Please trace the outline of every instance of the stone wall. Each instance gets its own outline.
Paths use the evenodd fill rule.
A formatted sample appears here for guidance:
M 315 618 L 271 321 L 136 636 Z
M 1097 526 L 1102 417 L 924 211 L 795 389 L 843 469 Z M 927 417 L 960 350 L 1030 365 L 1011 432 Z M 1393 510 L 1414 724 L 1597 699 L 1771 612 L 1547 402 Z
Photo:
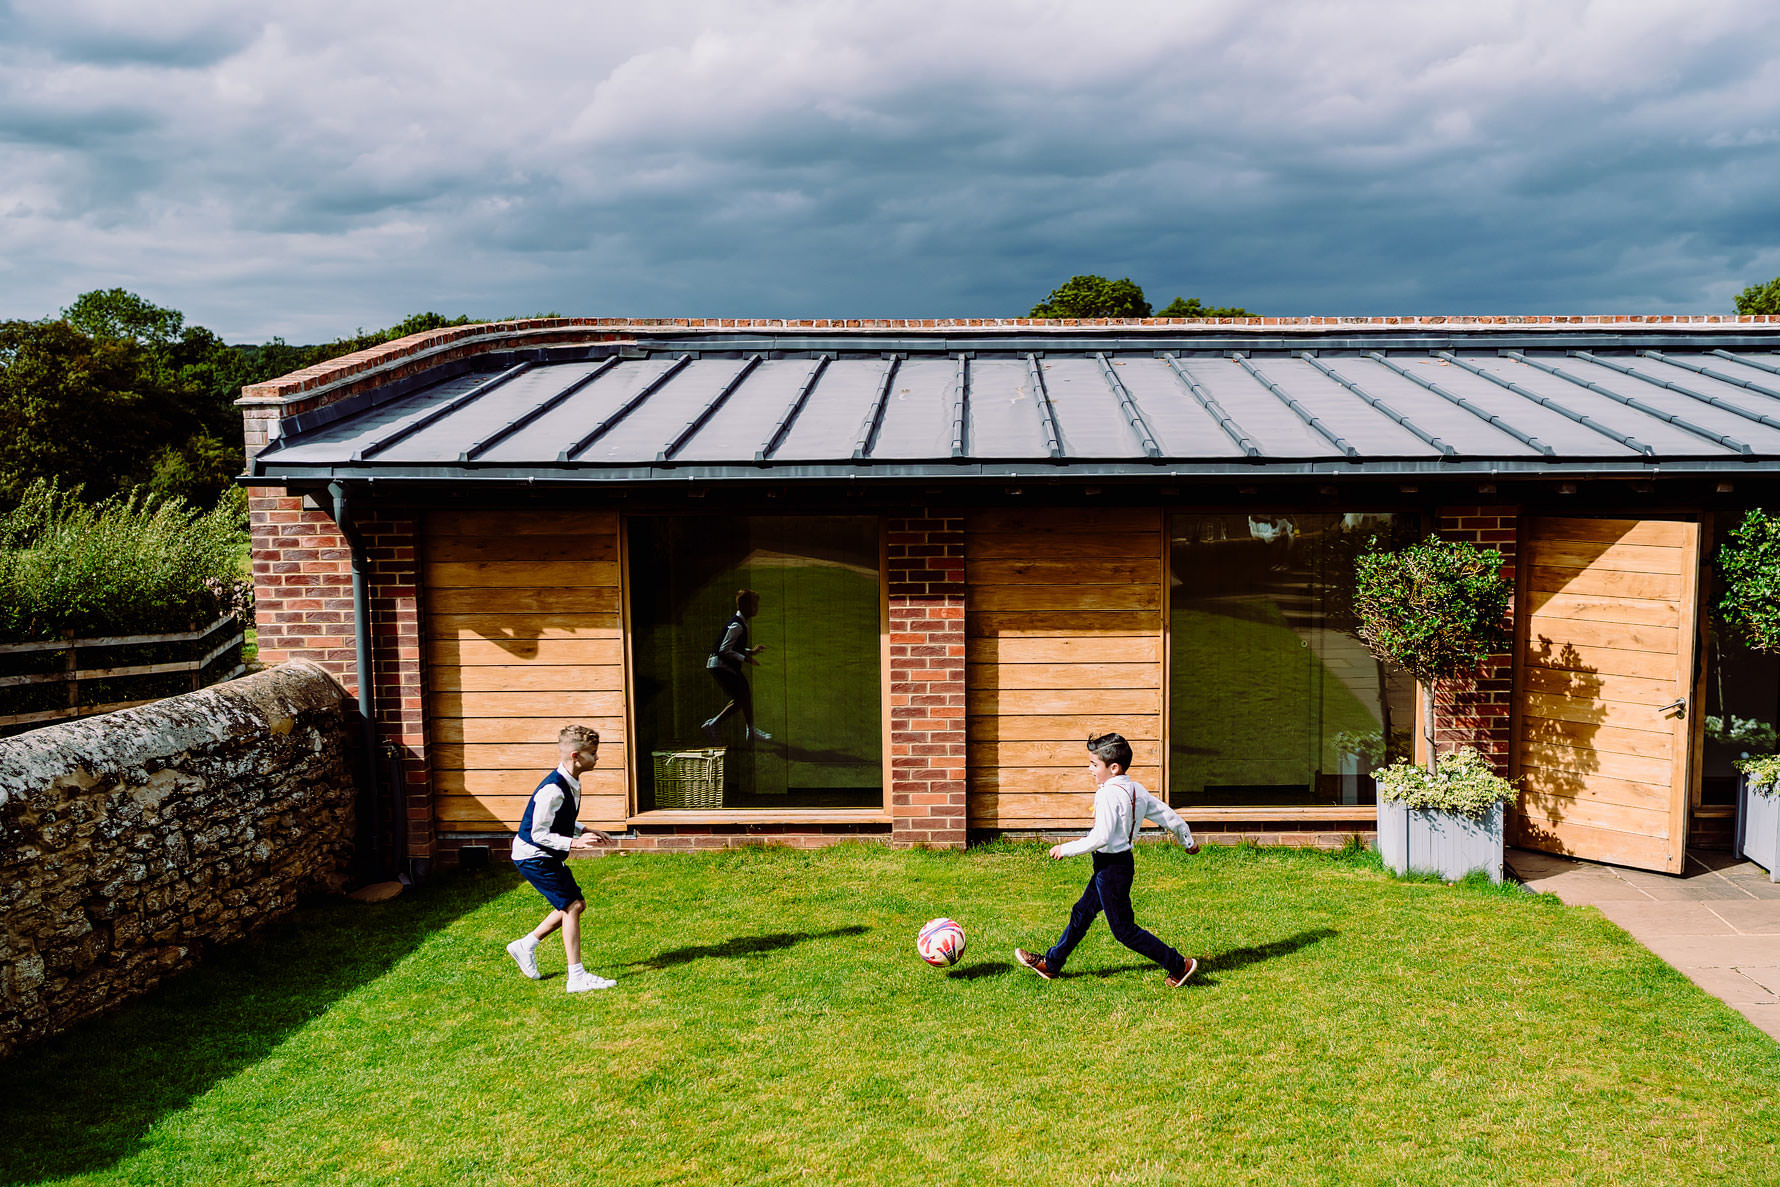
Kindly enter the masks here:
M 348 750 L 346 695 L 324 669 L 298 662 L 154 704 L 0 739 L 0 1056 L 141 993 L 170 974 L 197 962 L 206 946 L 239 940 L 261 924 L 291 909 L 305 891 L 342 889 L 352 844 L 355 796 Z

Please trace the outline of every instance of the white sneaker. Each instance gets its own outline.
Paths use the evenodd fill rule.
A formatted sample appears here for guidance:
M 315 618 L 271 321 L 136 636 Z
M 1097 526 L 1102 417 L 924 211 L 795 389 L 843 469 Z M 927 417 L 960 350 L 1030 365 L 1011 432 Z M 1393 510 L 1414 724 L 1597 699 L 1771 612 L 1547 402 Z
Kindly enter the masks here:
M 567 976 L 566 993 L 576 993 L 613 988 L 615 981 L 585 971 L 577 974 L 572 972 Z
M 537 980 L 542 977 L 535 958 L 536 945 L 527 943 L 525 937 L 507 944 L 506 950 L 518 965 L 521 972 L 530 979 Z
M 749 738 L 755 740 L 771 740 L 773 735 L 757 727 L 748 727 L 746 732 Z

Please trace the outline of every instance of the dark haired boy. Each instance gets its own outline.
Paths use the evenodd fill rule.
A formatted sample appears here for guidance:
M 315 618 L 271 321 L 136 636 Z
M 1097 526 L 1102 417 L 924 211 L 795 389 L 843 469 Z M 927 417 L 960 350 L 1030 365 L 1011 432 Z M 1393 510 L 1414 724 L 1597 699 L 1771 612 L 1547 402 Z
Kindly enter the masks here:
M 609 988 L 616 982 L 588 972 L 581 963 L 580 920 L 586 901 L 565 860 L 572 853 L 612 843 L 604 832 L 585 829 L 577 820 L 581 792 L 580 775 L 595 767 L 600 735 L 589 727 L 572 724 L 559 731 L 559 765 L 541 781 L 527 805 L 511 853 L 517 870 L 546 898 L 551 910 L 531 933 L 508 944 L 505 948 L 527 978 L 541 979 L 535 955 L 539 942 L 560 927 L 568 966 L 566 990 L 569 994 Z
M 1118 733 L 1088 738 L 1089 769 L 1097 784 L 1094 825 L 1086 837 L 1052 846 L 1048 855 L 1054 859 L 1093 852 L 1093 872 L 1060 938 L 1041 956 L 1016 947 L 1016 960 L 1048 980 L 1060 975 L 1069 956 L 1102 911 L 1115 938 L 1125 946 L 1163 967 L 1167 988 L 1183 986 L 1197 970 L 1198 960 L 1187 958 L 1135 922 L 1130 897 L 1134 871 L 1132 848 L 1142 821 L 1150 818 L 1173 833 L 1190 855 L 1199 851 L 1187 823 L 1175 812 L 1126 774 L 1133 757 L 1131 745 Z
M 756 726 L 750 685 L 744 671 L 744 665 L 758 665 L 757 654 L 766 649 L 764 645 L 749 645 L 749 621 L 759 613 L 759 595 L 751 589 L 741 589 L 735 593 L 735 612 L 727 622 L 707 660 L 707 668 L 723 692 L 729 699 L 717 713 L 703 723 L 702 731 L 707 740 L 714 743 L 718 740 L 720 725 L 731 712 L 739 708 L 744 719 L 744 738 L 749 741 L 771 739 L 772 735 Z

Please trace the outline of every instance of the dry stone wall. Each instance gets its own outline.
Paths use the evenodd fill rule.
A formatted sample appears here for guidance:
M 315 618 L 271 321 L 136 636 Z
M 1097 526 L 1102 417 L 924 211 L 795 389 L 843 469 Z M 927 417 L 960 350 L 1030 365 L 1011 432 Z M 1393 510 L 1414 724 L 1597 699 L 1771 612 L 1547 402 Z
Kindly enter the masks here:
M 237 940 L 294 906 L 302 894 L 344 886 L 353 835 L 354 790 L 349 759 L 345 692 L 321 667 L 296 661 L 242 679 L 144 706 L 0 740 L 0 1056 L 141 993 L 199 958 L 206 947 Z

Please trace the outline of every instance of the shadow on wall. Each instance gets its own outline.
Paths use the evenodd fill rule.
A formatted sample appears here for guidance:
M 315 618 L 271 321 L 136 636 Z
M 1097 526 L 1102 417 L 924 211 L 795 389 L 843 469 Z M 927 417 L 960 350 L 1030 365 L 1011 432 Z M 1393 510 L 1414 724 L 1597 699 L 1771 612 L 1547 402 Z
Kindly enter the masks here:
M 96 1019 L 25 1049 L 0 1067 L 0 1184 L 17 1184 L 103 1171 L 143 1148 L 145 1135 L 162 1119 L 272 1053 L 284 1040 L 358 988 L 379 978 L 441 928 L 514 887 L 518 877 L 507 870 L 445 878 L 377 907 L 338 898 L 307 907 L 267 927 L 251 940 L 215 951 L 203 963 L 105 1018 Z

